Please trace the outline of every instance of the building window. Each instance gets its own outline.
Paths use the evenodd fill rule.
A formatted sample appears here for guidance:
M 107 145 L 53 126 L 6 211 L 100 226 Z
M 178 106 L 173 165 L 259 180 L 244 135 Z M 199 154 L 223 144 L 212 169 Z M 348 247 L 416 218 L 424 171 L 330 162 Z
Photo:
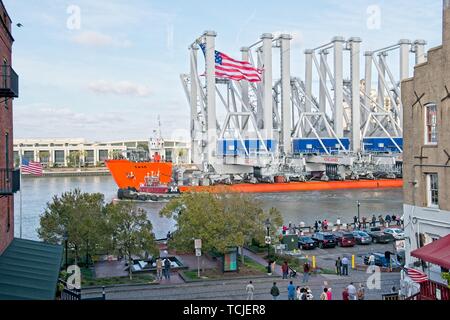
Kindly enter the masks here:
M 54 154 L 55 154 L 54 159 L 55 164 L 60 165 L 64 165 L 65 163 L 65 151 L 63 150 L 56 150 Z
M 28 161 L 34 161 L 34 155 L 35 155 L 34 151 L 24 151 L 23 156 L 24 159 Z
M 426 111 L 425 118 L 425 144 L 432 145 L 434 145 L 438 143 L 438 138 L 437 117 L 437 105 L 435 104 L 429 104 L 425 106 Z
M 427 203 L 428 207 L 435 208 L 439 208 L 439 191 L 438 174 L 427 174 Z

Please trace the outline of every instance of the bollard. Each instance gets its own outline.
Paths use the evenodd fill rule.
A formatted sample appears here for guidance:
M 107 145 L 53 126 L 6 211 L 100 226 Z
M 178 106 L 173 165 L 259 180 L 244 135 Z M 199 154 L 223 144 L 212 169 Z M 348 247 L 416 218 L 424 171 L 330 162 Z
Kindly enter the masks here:
M 106 300 L 106 296 L 105 287 L 104 285 L 102 288 L 102 296 L 103 300 Z
M 313 269 L 316 269 L 316 258 L 314 255 L 312 258 L 312 265 Z
M 353 270 L 356 269 L 355 259 L 355 255 L 352 255 L 352 268 Z

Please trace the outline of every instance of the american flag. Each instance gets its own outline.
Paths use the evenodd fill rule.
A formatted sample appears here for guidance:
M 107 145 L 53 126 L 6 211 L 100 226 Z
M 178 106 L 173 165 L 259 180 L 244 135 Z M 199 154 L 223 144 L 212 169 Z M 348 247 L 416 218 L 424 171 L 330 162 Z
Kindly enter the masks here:
M 262 81 L 262 70 L 256 68 L 249 62 L 236 60 L 221 52 L 215 50 L 215 73 L 216 77 L 221 78 L 235 80 L 237 81 L 246 80 L 250 82 L 258 82 Z M 206 46 L 203 43 L 199 45 L 206 56 Z
M 428 281 L 428 276 L 424 273 L 418 270 L 411 268 L 405 268 L 405 270 L 407 274 L 414 282 L 418 283 L 422 283 Z
M 27 160 L 28 159 L 22 159 L 21 170 L 22 174 L 30 175 L 41 176 L 43 175 L 43 168 L 41 163 Z

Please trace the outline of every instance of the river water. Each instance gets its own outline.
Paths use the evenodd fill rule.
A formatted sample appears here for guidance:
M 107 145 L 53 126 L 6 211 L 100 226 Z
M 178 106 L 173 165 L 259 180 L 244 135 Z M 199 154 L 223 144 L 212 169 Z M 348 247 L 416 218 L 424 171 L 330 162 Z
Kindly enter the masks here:
M 357 213 L 357 200 L 361 202 L 360 212 L 362 217 L 389 213 L 398 215 L 402 214 L 403 198 L 402 189 L 387 189 L 365 190 L 345 190 L 272 194 L 256 194 L 255 197 L 262 203 L 263 207 L 268 209 L 275 206 L 282 214 L 286 224 L 290 222 L 297 225 L 302 221 L 309 225 L 313 225 L 315 220 L 328 219 L 331 223 L 339 219 L 343 222 L 350 222 Z M 23 204 L 22 217 L 23 237 L 27 239 L 38 240 L 37 231 L 40 216 L 44 211 L 47 203 L 52 200 L 52 197 L 77 188 L 84 192 L 99 192 L 104 194 L 107 202 L 115 198 L 117 188 L 111 176 L 100 176 L 98 177 L 60 177 L 24 178 L 22 182 L 22 199 Z M 159 212 L 165 204 L 161 203 L 146 203 L 140 205 L 147 213 L 154 227 L 154 231 L 157 238 L 164 238 L 168 231 L 174 231 L 174 221 L 159 217 Z M 19 206 L 19 193 L 15 198 L 15 236 L 19 236 L 20 213 Z

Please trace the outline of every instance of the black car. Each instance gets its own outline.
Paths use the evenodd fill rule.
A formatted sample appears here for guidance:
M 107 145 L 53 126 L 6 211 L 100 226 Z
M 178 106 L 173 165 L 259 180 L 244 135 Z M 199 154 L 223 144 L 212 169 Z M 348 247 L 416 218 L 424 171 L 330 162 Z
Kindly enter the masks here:
M 298 248 L 300 249 L 307 250 L 311 250 L 316 248 L 316 242 L 310 237 L 304 236 L 300 236 L 298 242 Z
M 389 243 L 395 241 L 394 237 L 392 235 L 384 233 L 379 227 L 372 227 L 365 230 L 364 231 L 372 238 L 372 242 L 375 243 Z
M 317 232 L 319 233 L 316 233 L 311 237 L 316 243 L 319 248 L 335 248 L 337 244 L 337 242 L 333 234 L 329 233 L 321 232 Z

